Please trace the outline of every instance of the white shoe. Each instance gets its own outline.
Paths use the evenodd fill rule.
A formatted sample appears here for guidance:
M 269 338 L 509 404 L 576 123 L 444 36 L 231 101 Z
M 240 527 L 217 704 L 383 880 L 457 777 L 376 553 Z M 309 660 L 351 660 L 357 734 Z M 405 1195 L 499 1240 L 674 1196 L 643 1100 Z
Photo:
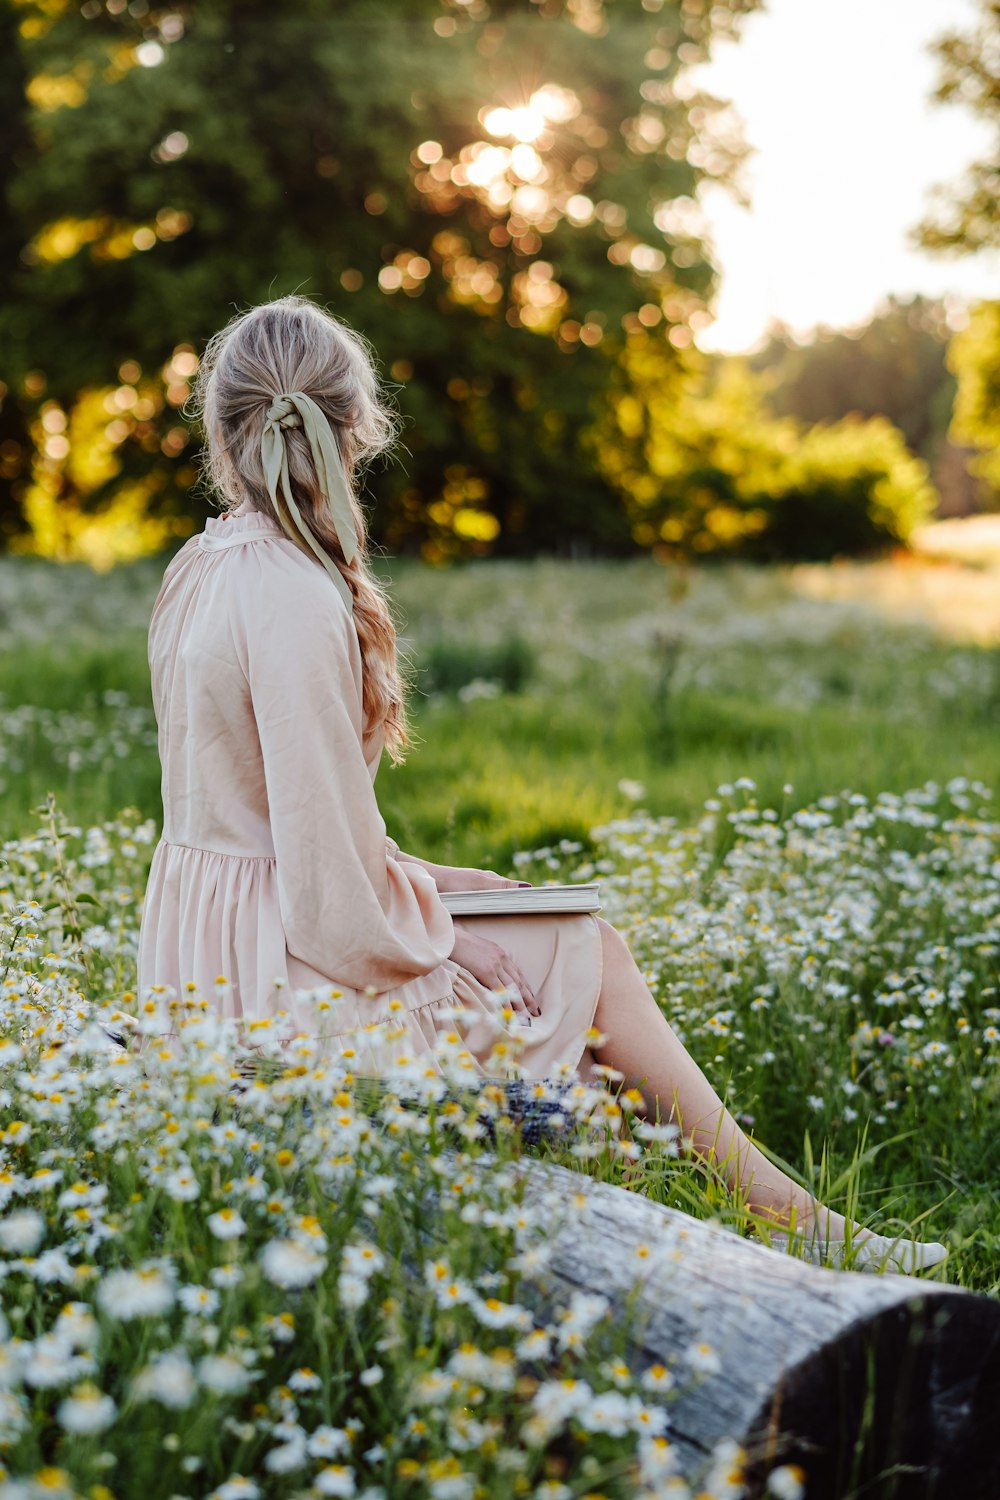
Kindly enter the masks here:
M 863 1237 L 856 1234 L 851 1242 L 852 1264 L 850 1269 L 861 1271 L 894 1271 L 904 1274 L 914 1274 L 938 1264 L 949 1255 L 946 1246 L 939 1242 L 920 1242 L 900 1237 L 892 1238 L 865 1231 Z M 771 1248 L 787 1251 L 792 1238 L 802 1258 L 814 1264 L 840 1267 L 847 1256 L 847 1244 L 844 1239 L 823 1239 L 815 1235 L 808 1238 L 775 1233 L 769 1236 Z

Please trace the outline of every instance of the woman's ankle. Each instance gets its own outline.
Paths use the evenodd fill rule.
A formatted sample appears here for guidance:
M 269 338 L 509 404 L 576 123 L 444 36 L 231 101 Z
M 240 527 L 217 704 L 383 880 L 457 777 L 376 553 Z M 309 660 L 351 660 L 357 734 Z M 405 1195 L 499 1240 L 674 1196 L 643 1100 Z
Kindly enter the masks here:
M 848 1226 L 844 1216 L 811 1199 L 799 1197 L 777 1202 L 773 1194 L 762 1194 L 756 1202 L 752 1189 L 746 1201 L 760 1224 L 781 1234 L 792 1233 L 816 1240 L 836 1240 L 845 1238 Z M 854 1225 L 851 1233 L 860 1232 L 860 1226 Z

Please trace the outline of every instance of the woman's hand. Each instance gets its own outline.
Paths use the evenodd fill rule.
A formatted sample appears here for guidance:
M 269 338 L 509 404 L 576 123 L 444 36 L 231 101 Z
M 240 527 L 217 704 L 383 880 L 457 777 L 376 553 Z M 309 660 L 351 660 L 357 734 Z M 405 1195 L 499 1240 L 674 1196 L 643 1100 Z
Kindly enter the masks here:
M 497 872 L 467 867 L 453 867 L 435 864 L 400 851 L 394 856 L 398 861 L 416 863 L 430 873 L 439 892 L 516 888 L 530 886 L 530 882 L 521 881 L 500 876 Z
M 493 871 L 466 867 L 453 867 L 436 865 L 430 867 L 439 892 L 503 889 L 524 887 L 531 883 L 503 877 Z
M 540 1015 L 541 1011 L 530 985 L 514 959 L 497 943 L 461 926 L 461 918 L 455 918 L 453 922 L 455 939 L 451 955 L 452 960 L 492 991 L 514 990 L 509 1002 L 514 1010 L 531 1015 Z M 504 881 L 508 885 L 518 885 L 516 881 Z

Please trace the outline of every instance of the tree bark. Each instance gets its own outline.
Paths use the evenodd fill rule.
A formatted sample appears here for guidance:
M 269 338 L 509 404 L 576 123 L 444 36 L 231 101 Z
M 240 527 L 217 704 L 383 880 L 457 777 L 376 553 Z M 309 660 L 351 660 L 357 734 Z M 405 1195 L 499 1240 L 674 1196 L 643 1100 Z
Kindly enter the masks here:
M 944 1283 L 896 1274 L 872 1275 L 821 1269 L 623 1189 L 548 1162 L 525 1157 L 516 1166 L 523 1173 L 525 1209 L 552 1223 L 552 1259 L 544 1272 L 527 1273 L 517 1295 L 538 1317 L 551 1317 L 578 1287 L 602 1293 L 620 1306 L 640 1275 L 645 1282 L 635 1304 L 641 1333 L 629 1356 L 635 1374 L 657 1363 L 669 1364 L 698 1341 L 709 1343 L 722 1367 L 664 1400 L 684 1476 L 697 1487 L 716 1441 L 734 1437 L 748 1450 L 749 1495 L 762 1496 L 767 1475 L 778 1463 L 798 1463 L 807 1473 L 807 1500 L 996 1500 L 1000 1492 L 1000 1460 L 996 1425 L 1000 1402 L 1000 1303 Z M 423 1229 L 431 1244 L 443 1241 L 432 1192 Z M 480 1180 L 491 1170 L 488 1157 L 455 1165 Z M 585 1205 L 560 1223 L 560 1207 L 582 1192 Z M 644 1263 L 634 1253 L 642 1243 L 655 1253 Z

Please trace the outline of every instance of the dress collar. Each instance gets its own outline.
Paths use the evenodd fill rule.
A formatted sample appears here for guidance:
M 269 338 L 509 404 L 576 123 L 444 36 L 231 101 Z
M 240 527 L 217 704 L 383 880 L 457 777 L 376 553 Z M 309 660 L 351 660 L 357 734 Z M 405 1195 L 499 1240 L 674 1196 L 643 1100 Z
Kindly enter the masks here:
M 287 535 L 276 518 L 266 513 L 241 507 L 236 511 L 210 517 L 206 520 L 202 534 L 203 545 L 208 544 L 207 550 L 214 550 L 220 545 L 229 545 L 255 535 Z
M 238 510 L 209 517 L 205 524 L 205 532 L 210 535 L 246 534 L 251 531 L 259 529 L 284 533 L 277 518 L 265 512 L 254 510 L 241 506 Z

